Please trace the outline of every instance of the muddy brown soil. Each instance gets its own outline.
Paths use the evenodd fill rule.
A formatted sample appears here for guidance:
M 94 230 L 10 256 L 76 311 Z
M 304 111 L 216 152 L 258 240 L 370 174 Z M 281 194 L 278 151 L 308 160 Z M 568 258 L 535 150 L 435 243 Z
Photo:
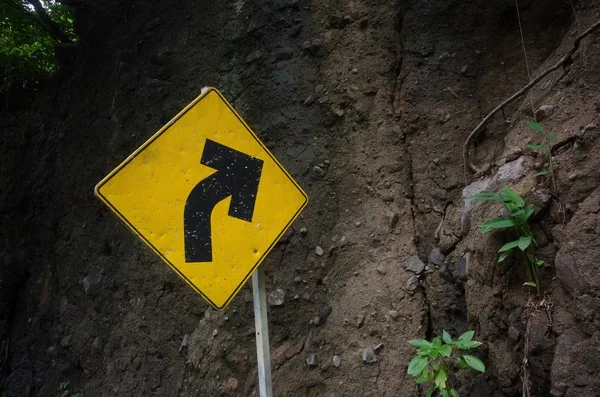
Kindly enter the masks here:
M 275 396 L 422 396 L 425 391 L 405 372 L 413 351 L 407 340 L 437 335 L 443 328 L 454 335 L 473 329 L 482 345 L 475 353 L 488 365 L 485 375 L 467 371 L 452 380 L 462 396 L 548 396 L 600 396 L 600 309 L 599 218 L 600 31 L 585 38 L 567 74 L 553 73 L 495 117 L 470 148 L 471 159 L 485 172 L 463 174 L 462 146 L 470 132 L 488 112 L 530 79 L 563 56 L 577 35 L 600 18 L 598 1 L 519 0 L 519 14 L 514 1 L 348 1 L 262 0 L 248 1 L 82 2 L 76 10 L 76 27 L 81 39 L 79 57 L 63 69 L 29 109 L 7 105 L 1 116 L 0 161 L 0 352 L 2 396 L 57 396 L 60 382 L 87 396 L 257 396 L 252 303 L 248 285 L 224 312 L 214 311 L 143 245 L 92 195 L 96 183 L 209 85 L 220 89 L 310 196 L 309 206 L 265 261 L 268 292 L 284 290 L 284 304 L 269 307 Z M 543 260 L 541 296 L 523 285 L 522 264 L 514 258 L 497 264 L 497 250 L 510 236 L 500 233 L 482 235 L 477 225 L 500 212 L 499 205 L 475 203 L 467 197 L 481 190 L 497 190 L 509 185 L 536 206 L 532 226 Z M 553 108 L 537 120 L 560 137 L 554 146 L 557 188 L 534 174 L 544 167 L 544 157 L 525 146 L 544 139 L 525 125 L 539 107 Z M 518 15 L 520 19 L 528 63 L 524 59 Z

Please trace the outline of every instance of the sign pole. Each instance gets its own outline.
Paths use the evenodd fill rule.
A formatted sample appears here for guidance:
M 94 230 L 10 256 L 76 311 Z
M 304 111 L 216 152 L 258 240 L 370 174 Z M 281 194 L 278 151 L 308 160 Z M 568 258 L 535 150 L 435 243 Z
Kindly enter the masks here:
M 272 397 L 272 387 L 271 366 L 269 340 L 267 306 L 263 265 L 260 264 L 252 276 L 253 298 L 255 322 L 257 357 L 259 385 L 260 397 Z

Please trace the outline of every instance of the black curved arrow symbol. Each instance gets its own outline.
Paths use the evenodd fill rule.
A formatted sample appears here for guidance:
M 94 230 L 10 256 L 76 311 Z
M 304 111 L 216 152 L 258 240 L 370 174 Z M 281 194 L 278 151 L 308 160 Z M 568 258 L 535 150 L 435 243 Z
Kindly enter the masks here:
M 201 159 L 201 164 L 218 170 L 197 184 L 192 190 L 186 201 L 184 212 L 184 234 L 185 258 L 186 262 L 212 262 L 211 214 L 215 205 L 226 198 L 232 196 L 228 214 L 230 216 L 248 222 L 252 221 L 263 164 L 263 160 L 248 155 L 208 139 L 207 138 Z

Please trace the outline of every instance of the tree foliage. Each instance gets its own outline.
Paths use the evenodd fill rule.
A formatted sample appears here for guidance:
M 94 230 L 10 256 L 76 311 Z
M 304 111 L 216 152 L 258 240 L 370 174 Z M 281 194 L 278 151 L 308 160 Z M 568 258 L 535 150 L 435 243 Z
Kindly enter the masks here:
M 71 9 L 53 0 L 0 0 L 0 91 L 4 91 L 12 86 L 19 85 L 24 88 L 35 90 L 43 79 L 51 72 L 56 70 L 56 62 L 54 58 L 54 45 L 59 42 L 71 41 L 75 39 L 75 35 L 73 31 L 73 17 Z M 41 4 L 42 10 L 38 9 Z

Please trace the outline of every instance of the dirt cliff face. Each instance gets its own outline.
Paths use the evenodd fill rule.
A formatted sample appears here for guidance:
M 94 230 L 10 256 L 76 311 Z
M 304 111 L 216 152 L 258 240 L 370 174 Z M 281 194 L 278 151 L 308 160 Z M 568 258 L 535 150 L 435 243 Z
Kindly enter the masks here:
M 252 304 L 249 286 L 245 287 L 225 312 L 214 312 L 92 196 L 96 183 L 209 85 L 220 89 L 310 196 L 310 205 L 266 260 L 267 291 L 284 290 L 284 304 L 269 307 L 275 396 L 419 396 L 423 392 L 405 372 L 413 350 L 406 340 L 439 334 L 443 328 L 454 335 L 472 329 L 483 344 L 478 353 L 489 367 L 485 374 L 465 373 L 453 381 L 463 396 L 522 396 L 523 378 L 532 396 L 600 396 L 598 229 L 600 159 L 596 154 L 600 104 L 600 34 L 586 37 L 566 76 L 561 70 L 543 79 L 525 96 L 507 106 L 474 141 L 469 156 L 484 172 L 464 174 L 462 147 L 470 132 L 490 110 L 529 81 L 527 69 L 534 77 L 568 51 L 575 37 L 596 21 L 600 7 L 593 1 L 569 2 L 555 1 L 521 1 L 519 10 L 528 66 L 524 58 L 516 7 L 513 1 L 366 1 L 240 0 L 233 2 L 198 1 L 83 4 L 77 11 L 77 29 L 81 36 L 81 54 L 29 110 L 11 113 L 2 118 L 0 178 L 0 332 L 4 396 L 54 396 L 61 381 L 88 396 L 142 395 L 173 396 L 257 396 Z M 482 189 L 495 190 L 510 185 L 536 206 L 533 227 L 544 260 L 542 297 L 523 287 L 520 261 L 497 264 L 497 250 L 506 240 L 502 234 L 481 235 L 478 224 L 499 212 L 499 207 L 464 199 Z M 540 106 L 553 107 L 537 120 L 560 137 L 555 146 L 557 189 L 535 175 L 544 158 L 525 146 L 544 138 L 525 126 Z

